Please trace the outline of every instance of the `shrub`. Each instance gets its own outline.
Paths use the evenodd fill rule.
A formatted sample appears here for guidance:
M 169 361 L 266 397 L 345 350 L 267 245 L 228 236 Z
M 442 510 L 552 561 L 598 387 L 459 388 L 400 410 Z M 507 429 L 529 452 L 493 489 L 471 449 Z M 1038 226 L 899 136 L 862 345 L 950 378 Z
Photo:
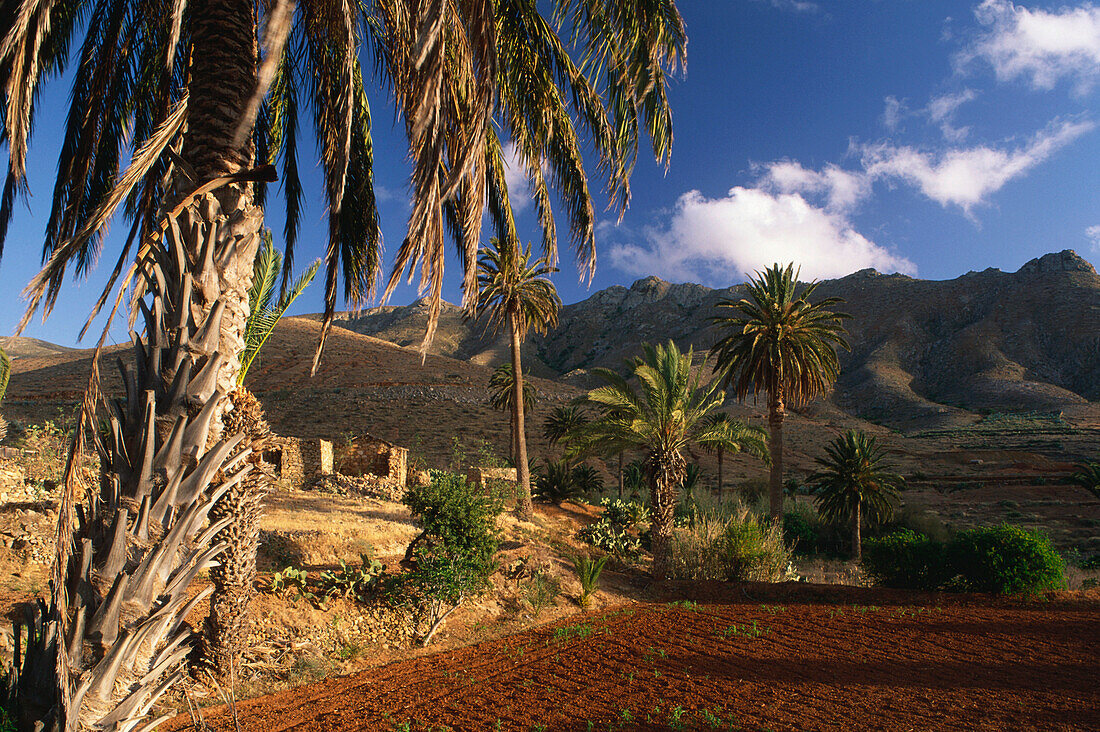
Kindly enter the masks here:
M 677 579 L 716 579 L 732 581 L 778 581 L 786 577 L 791 554 L 784 544 L 781 530 L 766 521 L 762 521 L 743 508 L 737 507 L 717 510 L 699 511 L 689 527 L 679 528 L 674 531 L 670 549 L 670 577 Z
M 767 478 L 762 477 L 748 479 L 742 482 L 738 487 L 739 494 L 745 502 L 751 504 L 768 495 L 769 486 L 769 482 Z
M 869 540 L 863 563 L 868 572 L 887 586 L 917 589 L 955 589 L 996 593 L 1033 592 L 1064 586 L 1064 562 L 1055 551 L 1048 537 L 1042 533 L 1008 525 L 959 531 L 949 543 L 906 530 L 899 531 L 882 538 Z
M 820 535 L 816 523 L 811 521 L 803 512 L 789 511 L 782 516 L 782 530 L 785 542 L 795 552 L 802 554 L 808 554 L 813 553 L 819 543 Z
M 431 480 L 426 486 L 410 486 L 403 500 L 420 524 L 422 531 L 409 546 L 405 557 L 411 559 L 425 547 L 436 547 L 445 555 L 459 555 L 486 565 L 499 546 L 496 530 L 496 519 L 502 509 L 502 502 L 497 495 L 481 493 L 479 486 L 468 484 L 463 476 L 444 471 L 431 471 Z
M 862 564 L 867 573 L 886 586 L 907 589 L 937 589 L 945 585 L 954 575 L 947 560 L 946 544 L 905 528 L 878 539 L 867 539 L 864 544 Z
M 1064 585 L 1064 563 L 1045 534 L 1010 525 L 994 526 L 959 532 L 949 547 L 949 562 L 970 590 L 1005 594 L 1019 592 L 1031 592 L 1056 588 Z
M 605 509 L 600 519 L 577 532 L 577 538 L 597 548 L 621 558 L 634 558 L 639 552 L 642 546 L 639 537 L 631 532 L 649 521 L 649 511 L 647 507 L 635 501 L 612 500 L 605 497 L 600 503 Z
M 574 479 L 574 470 L 566 459 L 554 461 L 546 460 L 545 471 L 537 475 L 534 490 L 535 496 L 555 505 L 559 505 L 566 500 L 572 500 L 580 496 L 583 492 Z
M 411 487 L 403 500 L 420 522 L 422 531 L 407 548 L 406 557 L 414 561 L 414 569 L 402 577 L 398 587 L 398 602 L 412 608 L 419 624 L 425 625 L 421 642 L 426 646 L 447 617 L 468 597 L 480 593 L 488 586 L 488 578 L 496 568 L 493 559 L 499 545 L 495 522 L 503 506 L 499 496 L 483 494 L 477 486 L 468 484 L 462 476 L 442 471 L 432 471 L 429 485 Z
M 601 494 L 604 488 L 604 482 L 602 477 L 597 469 L 587 464 L 581 464 L 576 466 L 572 470 L 572 478 L 577 491 L 581 494 L 589 496 L 595 496 Z

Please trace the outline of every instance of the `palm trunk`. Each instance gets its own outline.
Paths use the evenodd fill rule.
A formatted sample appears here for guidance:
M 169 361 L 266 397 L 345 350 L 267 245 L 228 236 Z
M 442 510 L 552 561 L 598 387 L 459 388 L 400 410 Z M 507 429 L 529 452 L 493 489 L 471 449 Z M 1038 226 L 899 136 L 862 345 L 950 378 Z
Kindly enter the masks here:
M 624 487 L 624 474 L 623 463 L 624 459 L 622 450 L 618 454 L 618 498 L 622 500 Z
M 229 526 L 230 518 L 205 524 L 216 501 L 253 469 L 235 457 L 244 435 L 224 432 L 219 440 L 211 436 L 215 407 L 224 396 L 218 388 L 220 308 L 205 313 L 193 307 L 193 282 L 207 282 L 207 295 L 217 299 L 213 262 L 236 243 L 224 226 L 209 234 L 203 225 L 171 232 L 166 247 L 154 249 L 155 260 L 146 271 L 150 303 L 141 302 L 145 336 L 134 334 L 135 372 L 122 365 L 126 399 L 109 403 L 107 431 L 101 434 L 93 423 L 91 431 L 102 465 L 98 495 L 77 510 L 73 523 L 71 498 L 62 501 L 61 536 L 71 524 L 74 551 L 59 543 L 60 583 L 50 607 L 42 603 L 26 618 L 30 637 L 25 654 L 15 659 L 17 698 L 23 728 L 34 729 L 36 722 L 57 730 L 133 729 L 166 690 L 181 677 L 194 635 L 185 617 L 209 592 L 189 593 L 194 576 L 213 565 L 225 544 L 210 546 L 215 535 Z M 214 258 L 199 259 L 196 266 L 187 256 L 187 236 L 209 243 Z M 55 691 L 55 709 L 41 691 L 51 685 Z
M 670 574 L 670 549 L 674 523 L 674 515 L 677 496 L 677 487 L 683 482 L 686 462 L 677 451 L 669 455 L 650 457 L 647 467 L 654 508 L 651 529 L 653 564 L 653 575 L 656 580 L 668 579 Z
M 518 494 L 517 513 L 521 519 L 529 520 L 533 515 L 529 468 L 526 448 L 523 393 L 523 381 L 521 361 L 520 340 L 513 313 L 509 313 L 509 329 L 510 333 L 513 373 L 513 417 L 515 428 L 515 434 L 517 481 Z
M 861 560 L 861 503 L 857 502 L 855 507 L 852 530 L 852 557 L 857 561 Z
M 783 439 L 782 429 L 785 413 L 783 394 L 778 390 L 773 394 L 769 394 L 769 424 L 768 447 L 772 462 L 771 463 L 769 481 L 769 499 L 770 517 L 773 522 L 780 522 L 782 507 Z
M 720 504 L 723 499 L 723 450 L 719 447 L 717 451 L 718 471 L 718 498 Z
M 211 610 L 206 622 L 204 652 L 205 661 L 226 681 L 234 685 L 242 654 L 246 646 L 250 603 L 253 596 L 262 502 L 270 487 L 270 479 L 260 466 L 264 449 L 271 435 L 259 401 L 244 387 L 236 389 L 231 396 L 233 408 L 226 416 L 225 428 L 229 431 L 246 435 L 248 443 L 239 454 L 245 463 L 253 466 L 253 471 L 225 494 L 216 504 L 211 514 L 212 521 L 229 518 L 232 522 L 215 537 L 215 542 L 225 543 L 227 548 L 211 575 L 214 591 L 211 601 Z

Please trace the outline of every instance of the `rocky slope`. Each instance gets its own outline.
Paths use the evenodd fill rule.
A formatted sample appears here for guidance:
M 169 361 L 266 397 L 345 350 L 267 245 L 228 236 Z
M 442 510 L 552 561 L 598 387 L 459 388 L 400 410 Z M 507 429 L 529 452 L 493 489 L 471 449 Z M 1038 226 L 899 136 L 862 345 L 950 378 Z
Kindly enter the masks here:
M 1012 274 L 992 269 L 945 281 L 930 281 L 866 270 L 820 284 L 818 294 L 844 298 L 844 310 L 854 316 L 849 324 L 852 352 L 842 354 L 843 372 L 832 401 L 853 414 L 903 428 L 949 423 L 971 411 L 1055 411 L 1100 400 L 1100 280 L 1090 263 L 1068 250 L 1034 259 Z M 719 337 L 708 321 L 720 299 L 743 297 L 742 286 L 716 290 L 695 284 L 671 284 L 651 275 L 628 287 L 612 286 L 562 310 L 559 327 L 544 337 L 531 338 L 528 348 L 540 375 L 561 377 L 579 386 L 588 385 L 587 371 L 594 367 L 617 367 L 644 342 L 671 339 L 705 352 Z M 463 320 L 459 307 L 446 308 L 432 352 L 488 365 L 504 360 L 506 352 L 476 324 Z M 344 327 L 404 345 L 418 343 L 427 315 L 419 303 L 405 307 L 377 308 L 339 323 Z

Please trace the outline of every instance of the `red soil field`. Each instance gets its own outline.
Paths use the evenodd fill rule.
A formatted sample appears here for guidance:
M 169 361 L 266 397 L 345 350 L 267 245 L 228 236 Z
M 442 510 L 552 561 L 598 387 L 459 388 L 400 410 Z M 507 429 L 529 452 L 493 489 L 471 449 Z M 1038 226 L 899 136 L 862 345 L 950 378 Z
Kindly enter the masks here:
M 808 730 L 1100 729 L 1100 602 L 1054 598 L 1015 602 L 968 596 L 908 596 L 887 591 L 860 593 L 856 602 L 748 602 L 644 604 L 630 605 L 573 617 L 532 631 L 452 651 L 413 659 L 239 703 L 240 728 L 248 732 L 426 729 L 483 730 L 733 729 Z M 225 708 L 206 711 L 206 722 L 219 731 L 234 728 Z M 190 724 L 179 717 L 165 728 L 183 730 Z

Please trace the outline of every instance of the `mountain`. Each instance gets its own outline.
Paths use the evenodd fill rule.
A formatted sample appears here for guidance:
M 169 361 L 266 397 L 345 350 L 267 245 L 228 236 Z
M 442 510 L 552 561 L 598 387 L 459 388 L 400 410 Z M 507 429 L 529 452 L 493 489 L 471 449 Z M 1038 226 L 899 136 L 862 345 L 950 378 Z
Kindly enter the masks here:
M 842 375 L 830 400 L 835 406 L 860 417 L 904 429 L 954 423 L 975 411 L 1058 411 L 1100 400 L 1100 278 L 1090 264 L 1069 249 L 1032 260 L 1012 274 L 992 268 L 945 281 L 922 280 L 898 274 L 885 275 L 869 269 L 819 284 L 818 297 L 838 296 L 846 301 L 841 309 L 853 316 L 848 323 L 852 351 L 841 355 Z M 671 284 L 651 275 L 628 286 L 612 286 L 561 310 L 559 327 L 544 336 L 531 338 L 526 349 L 537 359 L 536 372 L 584 387 L 592 382 L 587 372 L 594 367 L 620 368 L 623 359 L 636 353 L 640 343 L 668 340 L 705 352 L 719 336 L 708 320 L 720 299 L 743 297 L 743 285 L 718 290 L 695 284 Z M 462 319 L 459 307 L 447 306 L 431 352 L 488 365 L 504 360 L 506 352 L 477 326 Z M 339 323 L 351 330 L 404 344 L 418 344 L 427 315 L 421 303 L 408 306 L 377 308 Z

